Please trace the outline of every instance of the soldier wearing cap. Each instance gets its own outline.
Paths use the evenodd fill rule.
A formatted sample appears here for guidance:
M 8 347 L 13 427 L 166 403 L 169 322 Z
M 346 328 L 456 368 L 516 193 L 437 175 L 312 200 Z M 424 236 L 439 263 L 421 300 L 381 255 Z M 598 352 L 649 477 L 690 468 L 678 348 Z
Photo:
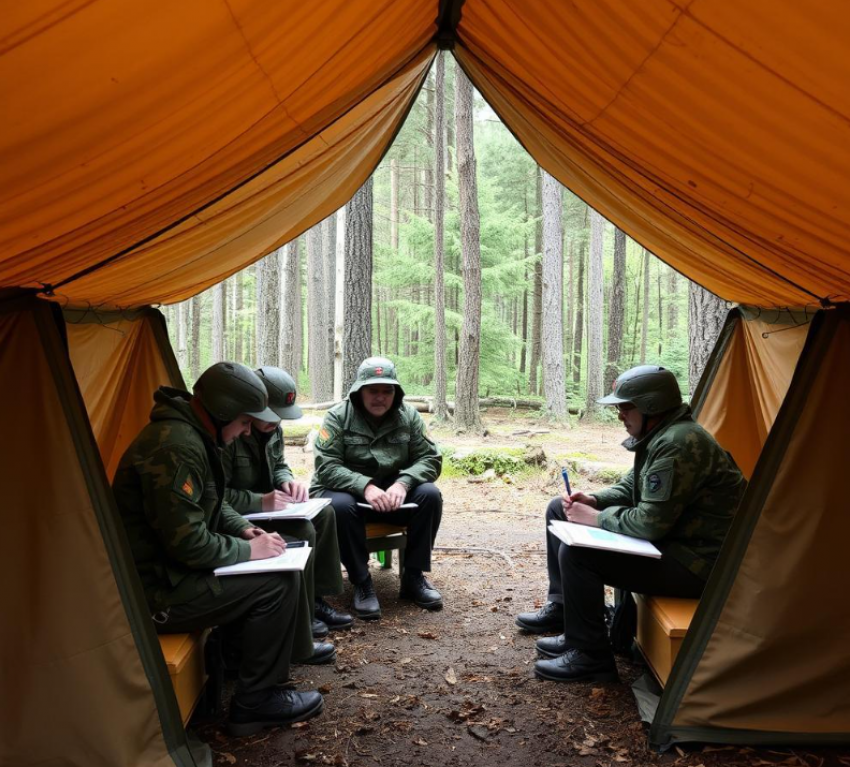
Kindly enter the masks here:
M 618 407 L 618 416 L 629 436 L 623 446 L 634 454 L 634 468 L 616 485 L 592 494 L 577 492 L 553 500 L 547 508 L 546 521 L 561 519 L 653 541 L 663 554 L 657 559 L 567 545 L 547 531 L 548 600 L 538 612 L 517 615 L 516 625 L 532 633 L 563 631 L 559 636 L 538 639 L 535 672 L 539 678 L 567 682 L 585 680 L 606 681 L 618 678 L 604 620 L 604 585 L 649 595 L 694 598 L 700 597 L 747 483 L 730 455 L 692 417 L 689 405 L 683 404 L 676 377 L 663 367 L 645 365 L 628 370 L 616 379 L 612 393 L 597 402 Z
M 156 391 L 150 420 L 124 453 L 113 481 L 114 494 L 157 631 L 161 633 L 183 633 L 214 626 L 232 626 L 242 630 L 242 656 L 236 690 L 230 705 L 229 724 L 232 734 L 241 736 L 257 732 L 263 727 L 301 721 L 322 712 L 323 697 L 316 691 L 300 692 L 279 687 L 288 677 L 295 630 L 294 616 L 302 577 L 297 573 L 254 574 L 219 578 L 212 573 L 216 567 L 276 556 L 287 547 L 280 535 L 259 530 L 224 503 L 224 473 L 221 461 L 221 447 L 249 431 L 253 419 L 276 422 L 278 415 L 268 408 L 268 395 L 262 380 L 243 364 L 220 362 L 207 369 L 196 382 L 193 394 L 166 386 Z
M 262 380 L 269 394 L 269 408 L 278 416 L 274 423 L 253 418 L 250 433 L 233 441 L 225 448 L 223 459 L 227 487 L 225 497 L 230 506 L 241 514 L 285 509 L 290 503 L 301 503 L 308 499 L 308 487 L 296 480 L 284 457 L 284 441 L 280 421 L 300 418 L 303 411 L 295 404 L 297 395 L 295 381 L 288 373 L 276 367 L 264 366 L 255 371 Z M 343 589 L 334 511 L 326 506 L 311 520 L 273 520 L 261 522 L 262 527 L 279 533 L 287 540 L 305 540 L 313 550 L 303 575 L 304 592 L 299 604 L 295 657 L 312 664 L 332 662 L 336 655 L 331 643 L 314 643 L 312 639 L 326 637 L 330 631 L 351 628 L 352 616 L 335 610 L 322 597 L 341 593 Z
M 387 358 L 369 357 L 361 363 L 347 398 L 327 413 L 315 444 L 315 466 L 310 495 L 330 498 L 336 515 L 341 560 L 354 587 L 353 607 L 356 615 L 364 619 L 380 618 L 380 607 L 369 572 L 365 522 L 377 522 L 407 526 L 407 541 L 400 596 L 426 609 L 442 608 L 442 597 L 426 578 L 424 572 L 430 571 L 431 553 L 442 516 L 442 497 L 434 483 L 441 473 L 442 459 L 417 410 L 403 402 L 404 392 L 397 379 L 395 365 Z M 358 502 L 368 503 L 371 508 L 358 507 Z M 400 508 L 403 503 L 416 504 L 410 508 Z

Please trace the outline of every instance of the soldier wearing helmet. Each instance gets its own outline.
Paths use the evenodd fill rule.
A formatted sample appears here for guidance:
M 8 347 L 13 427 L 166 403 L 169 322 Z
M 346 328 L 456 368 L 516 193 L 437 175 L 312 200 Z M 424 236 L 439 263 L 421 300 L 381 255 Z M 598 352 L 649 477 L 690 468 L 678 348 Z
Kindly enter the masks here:
M 302 413 L 296 402 L 297 394 L 295 381 L 288 373 L 276 367 L 264 366 L 255 371 L 264 383 L 269 394 L 269 408 L 276 414 L 276 421 L 253 419 L 250 433 L 240 436 L 225 448 L 223 458 L 226 483 L 225 499 L 239 514 L 286 509 L 289 504 L 305 502 L 308 497 L 307 486 L 296 480 L 284 457 L 284 443 L 281 421 L 301 418 Z M 305 540 L 313 550 L 303 574 L 304 593 L 299 605 L 295 656 L 310 664 L 329 663 L 336 657 L 332 643 L 314 643 L 313 639 L 320 639 L 328 635 L 329 631 L 350 628 L 353 620 L 350 615 L 335 610 L 323 597 L 341 593 L 343 589 L 334 511 L 326 506 L 311 520 L 272 520 L 261 523 L 264 528 L 280 533 L 286 540 Z
M 324 701 L 318 692 L 298 692 L 280 689 L 279 682 L 288 678 L 301 576 L 297 572 L 217 578 L 212 572 L 216 567 L 275 556 L 285 551 L 285 541 L 276 533 L 268 533 L 252 525 L 224 502 L 224 473 L 220 456 L 223 447 L 251 429 L 252 420 L 277 421 L 278 415 L 268 407 L 268 394 L 262 380 L 251 369 L 237 363 L 220 362 L 207 369 L 195 383 L 194 394 L 170 387 L 161 387 L 155 394 L 150 420 L 123 454 L 113 482 L 114 495 L 158 633 L 182 633 L 214 626 L 233 626 L 242 630 L 244 652 L 229 717 L 231 733 L 242 736 L 259 731 L 262 727 L 300 721 L 320 713 Z
M 417 410 L 403 402 L 404 392 L 398 381 L 394 362 L 382 357 L 370 357 L 362 362 L 346 399 L 328 412 L 315 444 L 315 467 L 310 495 L 330 498 L 336 514 L 341 560 L 354 587 L 353 609 L 356 615 L 364 619 L 380 618 L 380 607 L 369 572 L 365 522 L 377 522 L 408 527 L 400 596 L 426 609 L 440 609 L 443 603 L 441 595 L 425 577 L 424 572 L 430 571 L 431 553 L 442 516 L 442 497 L 434 483 L 441 473 L 442 459 Z M 358 502 L 368 504 L 369 508 L 359 507 Z M 402 504 L 413 504 L 403 509 Z
M 616 379 L 612 393 L 597 402 L 615 407 L 628 435 L 623 447 L 634 453 L 634 467 L 614 486 L 592 494 L 577 492 L 553 500 L 547 509 L 546 520 L 561 519 L 653 541 L 663 556 L 658 559 L 567 545 L 547 531 L 548 600 L 538 612 L 518 614 L 515 624 L 531 633 L 562 632 L 559 636 L 538 639 L 535 672 L 539 678 L 555 681 L 610 680 L 619 678 L 604 621 L 604 585 L 649 595 L 694 598 L 700 597 L 747 483 L 730 455 L 692 417 L 690 407 L 683 403 L 675 376 L 663 367 L 644 365 L 626 371 Z

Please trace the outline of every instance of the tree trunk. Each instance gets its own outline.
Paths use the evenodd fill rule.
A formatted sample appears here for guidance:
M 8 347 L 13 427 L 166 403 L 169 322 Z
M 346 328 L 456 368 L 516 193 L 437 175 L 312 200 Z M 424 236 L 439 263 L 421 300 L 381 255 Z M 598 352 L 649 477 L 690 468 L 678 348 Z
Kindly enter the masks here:
M 281 366 L 297 381 L 298 374 L 300 369 L 300 361 L 298 357 L 298 340 L 302 314 L 298 262 L 299 253 L 297 239 L 286 245 L 283 250 L 283 316 L 281 330 L 282 349 L 281 354 Z
M 332 374 L 327 357 L 327 345 L 324 266 L 322 247 L 322 226 L 320 222 L 309 230 L 307 236 L 308 328 L 308 346 L 307 353 L 309 377 L 311 386 L 311 396 L 314 401 L 329 400 L 333 395 Z
M 373 254 L 373 182 L 371 176 L 358 191 L 347 205 L 344 267 L 345 271 L 343 349 L 343 394 L 347 393 L 355 378 L 357 369 L 362 361 L 371 355 L 371 321 Z
M 225 338 L 225 300 L 224 285 L 220 282 L 213 287 L 213 309 L 212 332 L 212 355 L 213 363 L 225 360 L 225 352 L 224 348 Z
M 187 338 L 189 302 L 184 301 L 177 304 L 176 337 L 177 337 L 176 350 L 176 354 L 181 370 L 186 370 L 187 364 Z
M 536 230 L 534 273 L 534 289 L 532 303 L 532 334 L 529 365 L 529 392 L 534 395 L 539 394 L 538 371 L 541 355 L 542 321 L 542 292 L 543 278 L 542 255 L 542 179 L 543 169 L 538 166 L 536 177 L 536 213 L 537 217 Z
M 457 155 L 461 244 L 463 260 L 463 278 L 465 297 L 457 374 L 455 424 L 458 430 L 479 433 L 483 430 L 478 402 L 480 350 L 481 304 L 481 281 L 480 229 L 473 133 L 473 84 L 458 66 L 455 81 L 455 120 L 457 128 Z
M 324 299 L 325 317 L 324 328 L 326 335 L 326 359 L 328 364 L 331 387 L 331 396 L 333 396 L 334 386 L 333 376 L 334 370 L 334 333 L 336 282 L 336 215 L 331 215 L 322 222 L 322 245 L 325 300 Z
M 584 328 L 584 313 L 585 297 L 584 284 L 586 253 L 586 242 L 582 242 L 578 250 L 577 287 L 575 303 L 575 324 L 573 350 L 573 382 L 577 384 L 581 382 Z M 588 207 L 585 205 L 584 228 L 586 228 Z
M 244 345 L 243 341 L 244 325 L 243 319 L 244 301 L 244 296 L 243 273 L 239 272 L 233 276 L 233 312 L 235 320 L 235 324 L 233 330 L 235 334 L 234 345 L 234 359 L 239 362 L 244 362 Z
M 192 317 L 191 318 L 191 343 L 189 351 L 189 357 L 190 377 L 192 382 L 196 380 L 200 376 L 201 359 L 200 355 L 201 345 L 201 304 L 202 300 L 200 295 L 196 295 L 191 300 Z
M 643 254 L 643 288 L 641 334 L 640 359 L 641 364 L 647 364 L 647 345 L 648 339 L 649 317 L 650 281 L 650 259 L 648 250 L 644 249 Z
M 303 274 L 301 254 L 302 250 L 301 246 L 302 242 L 299 237 L 291 243 L 291 256 L 294 261 L 294 274 L 295 280 L 293 288 L 295 297 L 294 316 L 295 322 L 293 326 L 294 333 L 293 350 L 295 365 L 291 373 L 296 379 L 304 364 L 304 320 L 305 308 L 303 282 Z
M 620 371 L 620 360 L 624 330 L 625 315 L 626 281 L 626 234 L 615 226 L 614 237 L 614 261 L 612 279 L 611 296 L 609 308 L 607 362 L 603 384 L 603 388 L 608 388 L 618 376 Z
M 435 265 L 434 297 L 435 317 L 435 375 L 434 382 L 435 400 L 434 405 L 435 421 L 444 422 L 449 418 L 447 403 L 447 346 L 445 312 L 444 255 L 445 174 L 445 150 L 444 141 L 446 124 L 445 113 L 445 54 L 441 52 L 437 54 L 435 83 L 434 143 L 434 161 L 435 197 L 434 211 Z
M 399 220 L 399 177 L 397 160 L 393 157 L 390 162 L 390 245 L 395 255 L 399 247 L 399 232 L 398 228 Z
M 596 400 L 602 396 L 603 366 L 603 332 L 602 332 L 604 308 L 603 261 L 604 218 L 594 210 L 590 210 L 591 236 L 587 299 L 588 331 L 587 357 L 586 414 L 593 414 L 600 410 Z
M 728 304 L 722 299 L 693 282 L 690 282 L 689 289 L 689 391 L 693 392 L 696 388 L 723 324 L 728 310 Z
M 334 400 L 341 400 L 344 396 L 344 373 L 343 358 L 345 314 L 344 309 L 345 277 L 346 205 L 336 212 L 335 268 L 336 277 L 335 282 L 333 336 Z M 378 326 L 380 326 L 380 317 L 378 317 Z
M 542 277 L 542 327 L 541 338 L 542 348 L 543 386 L 547 413 L 554 422 L 563 423 L 568 422 L 563 360 L 563 278 L 562 187 L 558 181 L 547 173 L 543 172 L 542 181 L 542 220 L 543 242 Z
M 278 366 L 278 341 L 280 334 L 280 312 L 279 308 L 280 298 L 280 251 L 275 251 L 263 259 L 260 263 L 262 274 L 260 301 L 257 312 L 260 323 L 259 346 L 257 354 L 259 366 Z
M 677 334 L 678 316 L 678 306 L 679 276 L 675 269 L 668 267 L 667 283 L 666 290 L 666 330 L 668 347 L 673 341 Z

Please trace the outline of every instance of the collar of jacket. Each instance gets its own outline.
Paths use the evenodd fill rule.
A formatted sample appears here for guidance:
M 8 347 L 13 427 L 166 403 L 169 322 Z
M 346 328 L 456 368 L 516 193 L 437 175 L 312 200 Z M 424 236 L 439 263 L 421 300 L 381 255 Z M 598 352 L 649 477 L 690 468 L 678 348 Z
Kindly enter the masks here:
M 402 414 L 403 410 L 403 405 L 388 412 L 381 421 L 377 429 L 373 429 L 370 425 L 363 412 L 349 400 L 347 404 L 348 413 L 346 414 L 345 425 L 346 430 L 375 440 L 399 428 L 403 422 Z
M 674 410 L 648 433 L 643 437 L 639 439 L 632 437 L 627 438 L 621 445 L 630 451 L 635 452 L 649 447 L 651 443 L 673 423 L 682 420 L 692 420 L 691 409 L 688 404 L 683 404 Z

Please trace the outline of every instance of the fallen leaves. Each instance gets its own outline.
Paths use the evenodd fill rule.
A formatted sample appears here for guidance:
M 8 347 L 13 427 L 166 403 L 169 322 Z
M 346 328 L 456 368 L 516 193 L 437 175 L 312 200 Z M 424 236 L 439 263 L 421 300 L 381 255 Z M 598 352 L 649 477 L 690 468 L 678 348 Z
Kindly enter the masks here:
M 448 684 L 453 685 L 457 685 L 457 679 L 456 674 L 453 668 L 449 668 L 446 672 L 444 676 L 445 679 Z

